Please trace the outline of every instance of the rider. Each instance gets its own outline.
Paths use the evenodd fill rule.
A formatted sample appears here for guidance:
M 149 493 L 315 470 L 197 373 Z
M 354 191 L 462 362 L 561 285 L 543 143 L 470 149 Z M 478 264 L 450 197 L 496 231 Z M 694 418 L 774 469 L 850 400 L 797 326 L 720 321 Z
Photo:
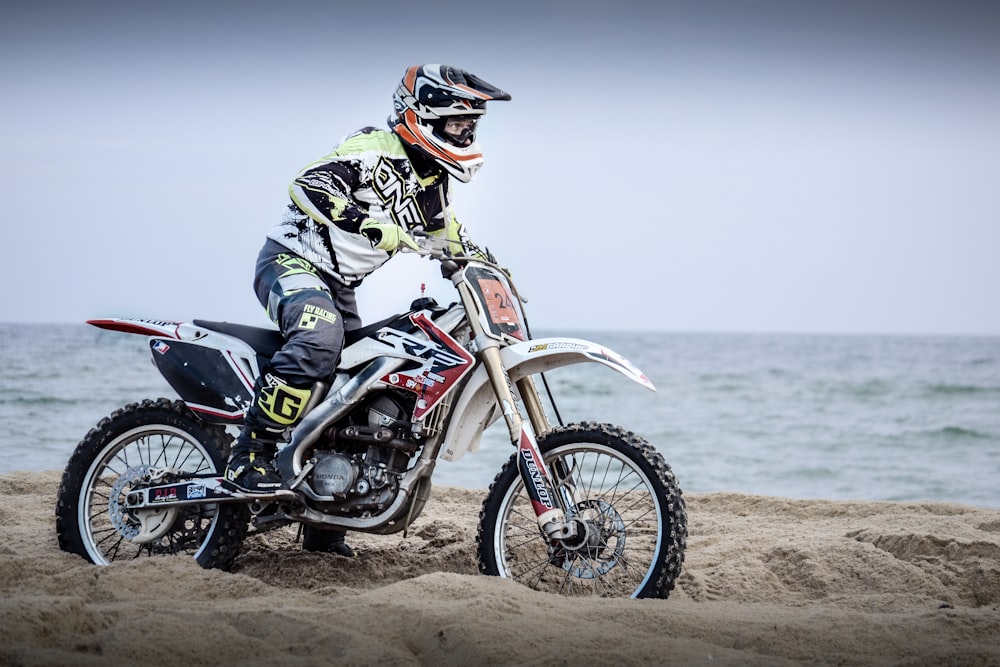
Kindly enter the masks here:
M 234 443 L 226 472 L 227 478 L 246 489 L 264 491 L 280 488 L 281 480 L 272 462 L 278 443 L 286 429 L 298 423 L 316 382 L 331 380 L 343 346 L 345 332 L 361 327 L 354 288 L 404 246 L 418 248 L 408 232 L 418 230 L 450 240 L 459 251 L 470 239 L 450 208 L 449 174 L 462 182 L 470 182 L 484 161 L 475 134 L 488 100 L 511 100 L 510 95 L 465 70 L 443 65 L 410 66 L 394 93 L 394 114 L 388 118 L 388 130 L 366 127 L 345 138 L 330 154 L 302 170 L 289 187 L 291 201 L 282 220 L 271 230 L 257 259 L 254 287 L 258 298 L 287 340 L 258 378 L 242 430 Z M 303 548 L 353 555 L 353 551 L 343 542 L 344 530 L 324 531 L 306 528 Z

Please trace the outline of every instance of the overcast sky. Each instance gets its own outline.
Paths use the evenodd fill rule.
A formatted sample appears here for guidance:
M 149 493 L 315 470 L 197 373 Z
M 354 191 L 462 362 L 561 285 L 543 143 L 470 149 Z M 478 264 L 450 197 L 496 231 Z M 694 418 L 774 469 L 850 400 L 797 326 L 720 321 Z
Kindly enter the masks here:
M 185 320 L 196 317 L 267 324 L 250 288 L 256 252 L 287 201 L 287 185 L 300 168 L 326 153 L 346 134 L 365 125 L 384 125 L 398 79 L 411 64 L 442 62 L 468 69 L 513 94 L 513 102 L 492 104 L 480 134 L 487 161 L 474 183 L 455 186 L 455 209 L 472 234 L 514 272 L 535 328 L 700 331 L 1000 334 L 1000 11 L 993 2 L 692 0 L 639 3 L 622 0 L 470 2 L 54 2 L 17 0 L 5 3 L 0 28 L 0 211 L 4 243 L 2 321 L 69 322 L 116 315 Z M 360 289 L 362 313 L 368 322 L 402 310 L 426 282 L 429 293 L 446 302 L 454 297 L 429 261 L 399 256 Z

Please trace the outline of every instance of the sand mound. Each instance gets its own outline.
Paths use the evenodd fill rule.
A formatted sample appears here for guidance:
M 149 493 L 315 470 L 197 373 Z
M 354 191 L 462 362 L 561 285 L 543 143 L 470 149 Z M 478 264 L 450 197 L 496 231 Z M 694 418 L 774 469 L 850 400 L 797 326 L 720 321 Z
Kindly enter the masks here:
M 482 492 L 440 487 L 406 537 L 351 534 L 360 557 L 351 559 L 301 552 L 292 527 L 250 537 L 232 573 L 203 570 L 187 558 L 146 559 L 100 568 L 59 550 L 53 528 L 58 472 L 0 474 L 0 591 L 0 663 L 15 665 L 243 665 L 416 664 L 939 665 L 1000 665 L 1000 511 L 950 504 L 805 501 L 731 494 L 688 495 L 690 537 L 684 572 L 669 600 L 578 600 L 537 593 L 507 581 L 476 574 L 474 537 Z

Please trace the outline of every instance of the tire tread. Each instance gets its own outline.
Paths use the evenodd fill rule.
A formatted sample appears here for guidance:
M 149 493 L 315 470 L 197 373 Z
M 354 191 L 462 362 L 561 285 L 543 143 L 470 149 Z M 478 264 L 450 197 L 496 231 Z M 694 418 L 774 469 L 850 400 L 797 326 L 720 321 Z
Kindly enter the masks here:
M 61 478 L 55 509 L 57 540 L 62 550 L 79 555 L 90 560 L 78 523 L 79 497 L 85 477 L 93 461 L 121 430 L 139 425 L 170 424 L 188 431 L 194 437 L 199 429 L 207 436 L 198 440 L 213 454 L 213 462 L 218 466 L 223 465 L 228 455 L 229 444 L 227 434 L 223 427 L 202 422 L 183 401 L 166 398 L 144 400 L 127 405 L 114 411 L 91 428 L 76 447 Z M 202 567 L 229 570 L 240 552 L 248 527 L 244 508 L 220 504 L 218 522 L 212 538 L 213 543 L 196 559 Z

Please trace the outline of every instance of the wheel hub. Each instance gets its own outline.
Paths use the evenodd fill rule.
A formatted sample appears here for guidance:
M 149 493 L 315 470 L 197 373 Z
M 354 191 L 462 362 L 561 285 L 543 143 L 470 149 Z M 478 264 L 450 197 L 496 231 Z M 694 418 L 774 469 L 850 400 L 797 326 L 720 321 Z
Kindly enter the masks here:
M 128 469 L 114 484 L 109 502 L 109 513 L 112 523 L 119 534 L 137 544 L 147 544 L 158 539 L 167 533 L 173 525 L 179 513 L 179 508 L 155 508 L 136 510 L 129 510 L 122 504 L 120 499 L 126 497 L 128 492 L 134 490 L 141 484 L 149 484 L 155 476 L 162 479 L 163 474 L 156 475 L 154 470 L 149 465 L 140 465 Z
M 570 519 L 577 525 L 577 539 L 560 541 L 558 546 L 550 547 L 550 562 L 561 567 L 573 576 L 583 579 L 590 579 L 602 576 L 619 564 L 619 559 L 624 551 L 626 534 L 624 522 L 612 505 L 604 501 L 590 500 L 576 505 L 576 515 Z M 614 540 L 614 549 L 610 547 Z

